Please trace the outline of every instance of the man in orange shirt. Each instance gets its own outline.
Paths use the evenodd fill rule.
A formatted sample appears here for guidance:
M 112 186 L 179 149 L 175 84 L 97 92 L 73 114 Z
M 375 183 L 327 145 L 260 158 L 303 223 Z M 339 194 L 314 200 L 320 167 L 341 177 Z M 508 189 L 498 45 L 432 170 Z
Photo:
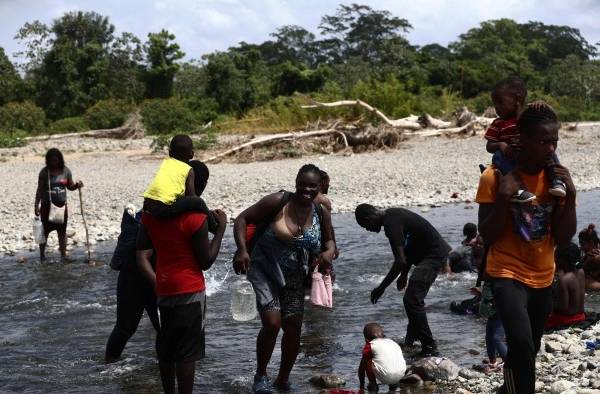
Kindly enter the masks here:
M 554 245 L 567 245 L 576 231 L 576 191 L 568 170 L 560 165 L 554 165 L 554 174 L 566 184 L 567 194 L 564 199 L 558 199 L 548 193 L 549 182 L 545 168 L 557 147 L 559 123 L 555 112 L 547 105 L 528 106 L 519 118 L 518 125 L 521 135 L 521 150 L 517 158 L 517 166 L 515 170 L 502 177 L 494 167 L 486 169 L 481 176 L 476 200 L 479 204 L 479 230 L 488 249 L 486 273 L 491 279 L 496 308 L 506 331 L 508 350 L 504 371 L 504 383 L 498 393 L 534 393 L 535 381 L 535 357 L 539 350 L 545 322 L 552 309 L 552 292 L 551 288 L 554 272 Z M 525 204 L 512 204 L 510 200 L 522 183 L 537 198 Z

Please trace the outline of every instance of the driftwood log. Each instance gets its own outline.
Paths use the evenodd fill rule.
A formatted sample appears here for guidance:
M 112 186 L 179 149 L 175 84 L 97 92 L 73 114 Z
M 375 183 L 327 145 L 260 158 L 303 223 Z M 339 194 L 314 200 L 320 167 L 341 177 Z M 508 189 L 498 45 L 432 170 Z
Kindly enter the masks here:
M 410 130 L 417 130 L 422 128 L 422 126 L 415 117 L 403 118 L 394 120 L 390 119 L 378 109 L 361 100 L 345 100 L 327 103 L 318 102 L 309 98 L 309 99 L 312 104 L 300 106 L 301 108 L 306 109 L 325 107 L 329 108 L 343 106 L 359 106 L 374 114 L 378 117 L 383 120 L 384 123 L 392 127 Z
M 145 131 L 142 125 L 141 118 L 138 113 L 133 113 L 128 118 L 123 125 L 116 128 L 108 129 L 99 129 L 82 132 L 55 134 L 47 135 L 43 136 L 27 137 L 26 141 L 34 141 L 53 140 L 74 137 L 104 138 L 123 139 L 132 139 L 141 138 L 145 135 Z
M 235 153 L 245 148 L 256 147 L 285 140 L 295 140 L 312 137 L 320 137 L 330 135 L 340 135 L 346 148 L 349 146 L 346 134 L 341 131 L 335 129 L 335 125 L 328 129 L 303 132 L 295 132 L 259 137 L 230 149 L 204 160 L 207 163 L 211 163 L 217 161 L 222 158 Z
M 370 146 L 375 147 L 394 146 L 405 136 L 429 137 L 433 136 L 475 133 L 486 128 L 494 119 L 478 117 L 465 107 L 461 107 L 453 115 L 455 121 L 446 121 L 434 118 L 428 114 L 423 114 L 419 116 L 412 115 L 408 117 L 399 119 L 390 119 L 378 109 L 361 100 L 344 100 L 326 103 L 316 101 L 304 95 L 311 103 L 300 107 L 305 109 L 328 108 L 347 106 L 357 106 L 365 109 L 380 118 L 384 123 L 383 127 L 361 127 L 355 122 L 338 126 L 338 122 L 325 129 L 318 129 L 321 123 L 320 118 L 314 126 L 318 130 L 299 132 L 293 132 L 268 136 L 258 137 L 220 153 L 207 159 L 206 163 L 214 162 L 247 148 L 252 148 L 289 140 L 295 140 L 314 137 L 316 138 L 333 135 L 337 135 L 341 137 L 345 148 L 352 147 Z

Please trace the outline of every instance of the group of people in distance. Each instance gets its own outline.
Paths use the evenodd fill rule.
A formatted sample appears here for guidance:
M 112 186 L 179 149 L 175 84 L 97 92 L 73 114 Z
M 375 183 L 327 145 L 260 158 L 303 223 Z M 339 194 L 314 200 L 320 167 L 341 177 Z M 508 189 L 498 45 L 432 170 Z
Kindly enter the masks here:
M 576 190 L 568 170 L 560 164 L 556 155 L 560 125 L 554 110 L 542 101 L 525 105 L 527 91 L 522 80 L 510 77 L 498 84 L 491 95 L 498 115 L 486 133 L 487 149 L 493 155 L 493 164 L 482 171 L 475 202 L 479 203 L 478 225 L 465 225 L 463 246 L 468 247 L 482 279 L 482 307 L 487 309 L 486 339 L 490 369 L 503 369 L 504 383 L 499 393 L 534 393 L 535 382 L 535 360 L 546 323 L 579 320 L 583 311 L 582 287 L 600 290 L 600 242 L 592 224 L 578 235 L 582 251 L 570 241 L 576 232 Z M 223 210 L 209 210 L 201 196 L 210 175 L 204 163 L 193 160 L 193 143 L 187 135 L 176 135 L 170 142 L 169 153 L 145 192 L 143 209 L 137 213 L 132 206 L 123 213 L 122 230 L 110 265 L 120 270 L 117 289 L 117 321 L 106 345 L 106 362 L 118 359 L 146 309 L 157 331 L 157 352 L 161 379 L 165 393 L 189 393 L 193 390 L 195 361 L 204 356 L 206 305 L 204 271 L 210 269 L 219 252 L 228 219 Z M 339 254 L 332 223 L 331 203 L 326 196 L 330 177 L 313 164 L 306 164 L 297 173 L 294 192 L 281 191 L 266 195 L 235 218 L 233 233 L 237 249 L 233 261 L 236 273 L 246 273 L 255 291 L 262 326 L 256 337 L 257 361 L 252 390 L 256 393 L 270 393 L 273 389 L 291 390 L 289 377 L 299 351 L 308 273 L 316 269 L 325 274 L 333 274 L 333 262 Z M 428 220 L 405 208 L 379 209 L 364 202 L 355 208 L 356 223 L 372 233 L 383 230 L 390 243 L 394 260 L 382 283 L 370 292 L 370 301 L 375 305 L 393 281 L 401 292 L 408 321 L 404 346 L 420 342 L 422 357 L 440 354 L 425 313 L 425 299 L 430 288 L 452 255 L 450 246 Z M 407 368 L 399 345 L 385 337 L 382 326 L 372 321 L 364 326 L 365 343 L 359 367 L 360 387 L 376 391 L 378 382 L 394 388 Z M 66 205 L 66 191 L 82 187 L 82 182 L 74 182 L 58 150 L 50 150 L 39 178 L 35 212 L 42 215 L 46 235 L 55 228 L 59 234 L 61 255 L 65 257 L 64 229 L 48 222 L 48 203 Z M 281 329 L 281 362 L 277 376 L 272 382 L 266 371 Z M 558 284 L 553 293 L 555 270 Z M 40 245 L 40 255 L 44 259 L 44 245 Z

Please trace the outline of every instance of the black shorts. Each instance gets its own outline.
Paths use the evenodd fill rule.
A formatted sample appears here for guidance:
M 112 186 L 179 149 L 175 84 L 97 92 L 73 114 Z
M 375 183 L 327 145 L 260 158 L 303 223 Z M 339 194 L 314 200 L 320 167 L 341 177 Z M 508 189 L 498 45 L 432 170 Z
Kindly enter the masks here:
M 159 362 L 183 362 L 194 361 L 205 357 L 205 335 L 203 323 L 204 319 L 204 303 L 200 302 L 194 302 L 194 303 L 169 307 L 159 306 L 160 314 L 160 332 L 157 339 L 157 350 Z

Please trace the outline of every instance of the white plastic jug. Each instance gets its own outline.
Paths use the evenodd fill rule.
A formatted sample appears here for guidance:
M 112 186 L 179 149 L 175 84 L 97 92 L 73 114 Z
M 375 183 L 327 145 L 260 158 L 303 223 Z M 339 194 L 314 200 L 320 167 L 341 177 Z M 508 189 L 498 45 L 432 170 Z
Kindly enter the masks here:
M 46 238 L 45 238 L 43 225 L 39 217 L 35 217 L 33 220 L 33 235 L 34 239 L 37 244 L 42 244 L 46 242 Z
M 257 316 L 256 301 L 256 296 L 251 283 L 246 279 L 245 275 L 241 275 L 239 279 L 233 284 L 231 292 L 231 310 L 233 319 L 237 321 L 248 321 L 253 319 Z

